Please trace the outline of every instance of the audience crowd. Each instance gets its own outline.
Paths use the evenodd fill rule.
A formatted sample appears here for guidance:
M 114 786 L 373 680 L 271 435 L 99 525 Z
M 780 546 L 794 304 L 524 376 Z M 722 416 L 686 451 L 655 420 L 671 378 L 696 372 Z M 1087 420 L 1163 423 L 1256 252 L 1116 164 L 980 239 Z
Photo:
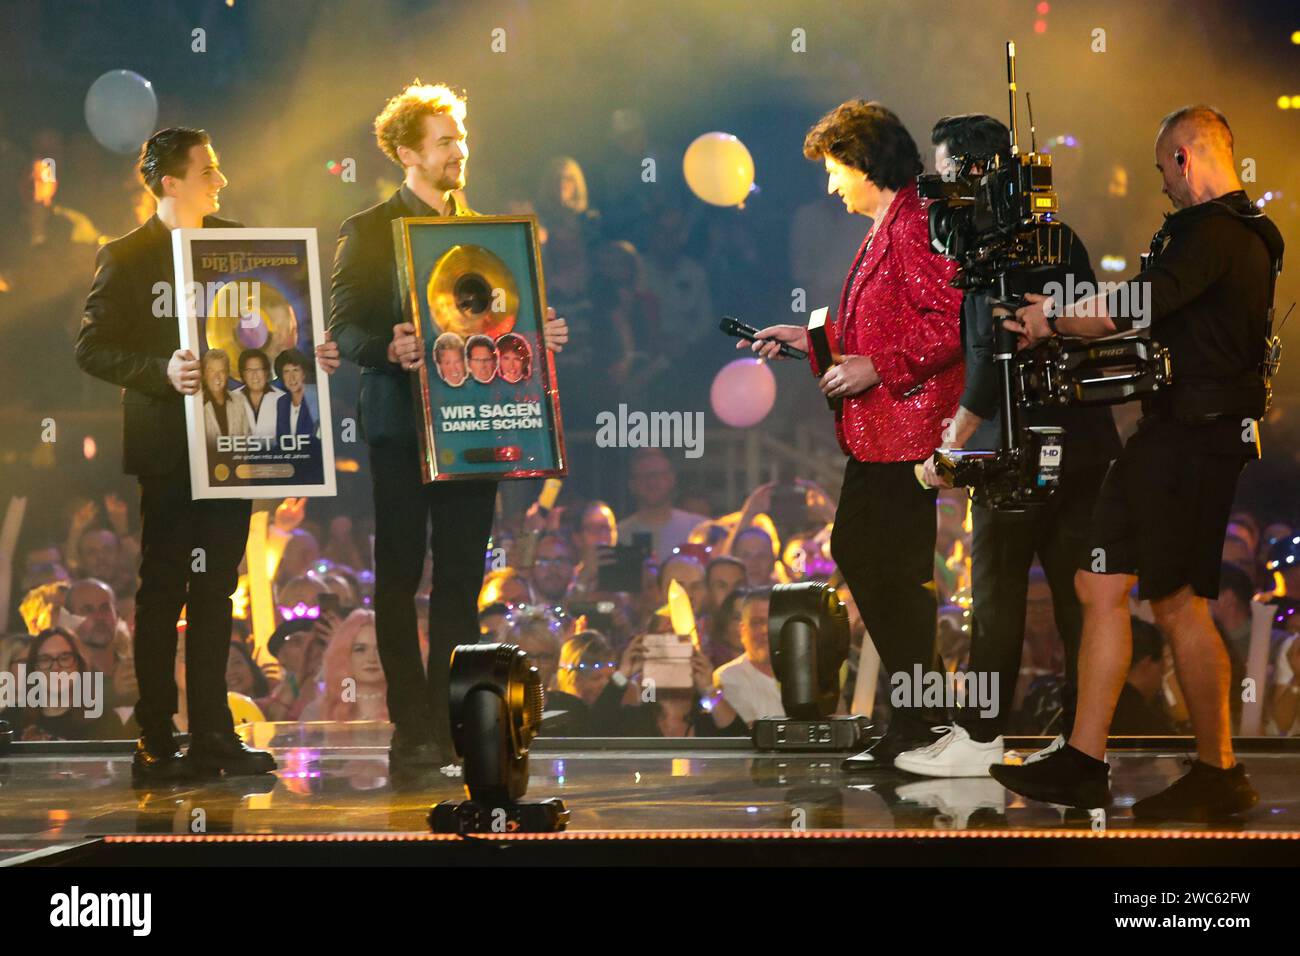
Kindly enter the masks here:
M 697 513 L 679 507 L 674 460 L 661 449 L 640 449 L 630 454 L 628 490 L 633 509 L 621 518 L 608 502 L 561 494 L 554 507 L 499 508 L 480 597 L 480 640 L 518 643 L 536 666 L 548 693 L 545 734 L 664 736 L 745 735 L 756 718 L 783 715 L 779 686 L 773 675 L 767 624 L 771 587 L 788 581 L 825 580 L 838 589 L 850 612 L 852 648 L 842 672 L 841 713 L 880 713 L 890 689 L 850 596 L 828 555 L 832 495 L 811 481 L 759 486 L 730 513 Z M 274 621 L 265 641 L 255 638 L 247 567 L 242 568 L 226 672 L 232 707 L 239 721 L 386 721 L 386 686 L 376 647 L 368 522 L 339 518 L 317 523 L 304 499 L 285 499 L 268 514 L 265 533 Z M 94 718 L 75 708 L 14 706 L 0 713 L 21 740 L 129 738 L 137 733 L 132 716 L 136 685 L 131 639 L 139 531 L 119 497 L 69 505 L 66 536 L 17 549 L 25 501 L 11 500 L 0 533 L 10 629 L 0 640 L 0 671 L 13 675 L 103 675 L 103 705 Z M 1300 620 L 1294 595 L 1300 595 L 1300 533 L 1285 523 L 1262 526 L 1249 513 L 1235 513 L 1223 543 L 1222 590 L 1211 611 L 1233 663 L 1236 730 L 1243 700 L 1261 700 L 1265 735 L 1300 735 Z M 1168 646 L 1151 622 L 1150 608 L 1133 597 L 1134 655 L 1113 728 L 1116 734 L 1172 734 L 1190 729 Z M 1021 672 L 1014 697 L 1013 732 L 1050 735 L 1058 730 L 1064 663 L 1045 579 L 1037 566 L 1031 572 Z M 936 667 L 964 671 L 969 652 L 969 549 L 964 494 L 946 491 L 939 502 L 941 528 L 934 563 L 941 600 Z M 180 620 L 177 677 L 184 698 L 184 619 Z M 770 507 L 778 487 L 783 500 L 802 495 L 803 509 Z M 690 606 L 689 627 L 669 607 L 672 593 Z M 1266 645 L 1251 662 L 1252 632 L 1268 631 Z M 421 627 L 428 627 L 427 599 L 422 599 Z M 183 699 L 176 725 L 185 726 Z

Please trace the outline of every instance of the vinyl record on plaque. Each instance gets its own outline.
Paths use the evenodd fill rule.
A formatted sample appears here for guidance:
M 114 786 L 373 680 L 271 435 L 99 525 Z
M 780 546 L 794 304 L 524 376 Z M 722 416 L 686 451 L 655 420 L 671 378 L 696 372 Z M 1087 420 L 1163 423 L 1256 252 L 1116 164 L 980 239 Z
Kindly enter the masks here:
M 427 289 L 427 297 L 431 315 L 441 331 L 453 331 L 464 337 L 480 333 L 495 338 L 513 329 L 519 308 L 519 289 L 513 275 L 501 259 L 483 247 L 471 245 L 456 245 L 447 251 L 432 268 Z
M 257 302 L 249 292 L 250 284 L 224 283 L 217 291 L 210 304 L 206 325 L 207 347 L 224 349 L 230 360 L 232 377 L 238 378 L 239 355 L 246 349 L 257 348 L 265 352 L 273 368 L 275 359 L 285 349 L 296 347 L 298 330 L 294 308 L 275 287 L 266 282 L 257 282 Z

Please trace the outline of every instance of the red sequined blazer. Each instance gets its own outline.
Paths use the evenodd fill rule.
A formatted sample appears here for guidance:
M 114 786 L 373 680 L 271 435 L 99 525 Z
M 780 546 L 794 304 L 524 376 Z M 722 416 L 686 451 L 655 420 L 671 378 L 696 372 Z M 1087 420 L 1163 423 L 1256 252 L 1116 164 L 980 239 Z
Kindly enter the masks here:
M 833 347 L 844 355 L 870 356 L 882 382 L 855 396 L 845 399 L 835 420 L 838 440 L 845 453 L 863 462 L 915 461 L 928 457 L 940 443 L 945 420 L 954 415 L 963 389 L 964 373 L 960 326 L 961 291 L 948 285 L 957 265 L 930 249 L 926 208 L 913 179 L 899 191 L 868 240 L 864 240 L 844 287 L 837 317 L 827 330 Z M 814 372 L 822 374 L 813 358 Z

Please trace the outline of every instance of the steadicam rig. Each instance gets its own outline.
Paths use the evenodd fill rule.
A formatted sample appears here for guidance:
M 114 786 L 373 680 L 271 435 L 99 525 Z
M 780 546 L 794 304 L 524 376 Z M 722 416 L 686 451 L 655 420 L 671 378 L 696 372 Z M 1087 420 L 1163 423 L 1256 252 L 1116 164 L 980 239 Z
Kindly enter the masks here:
M 1055 337 L 1018 355 L 1015 365 L 1015 385 L 1021 408 L 1034 408 L 1072 404 L 1115 404 L 1158 391 L 1172 382 L 1168 350 L 1147 338 L 1136 335 L 1096 340 Z

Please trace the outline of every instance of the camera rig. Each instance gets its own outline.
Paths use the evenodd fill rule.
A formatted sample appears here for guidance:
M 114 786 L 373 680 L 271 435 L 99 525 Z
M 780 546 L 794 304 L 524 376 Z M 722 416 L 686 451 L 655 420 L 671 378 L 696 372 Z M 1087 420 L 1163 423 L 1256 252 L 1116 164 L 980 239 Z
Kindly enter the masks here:
M 1015 365 L 1015 388 L 1024 409 L 1071 404 L 1113 404 L 1156 391 L 1172 380 L 1167 350 L 1143 336 L 1125 335 L 1120 337 L 1089 340 L 1054 337 L 1017 357 Z
M 935 452 L 936 471 L 955 485 L 971 486 L 976 503 L 1001 511 L 1024 511 L 1044 503 L 1059 484 L 1064 453 L 1064 430 L 1054 426 L 1025 426 L 1021 410 L 1069 404 L 1113 404 L 1158 390 L 1171 380 L 1167 351 L 1139 333 L 1092 341 L 1057 337 L 1017 354 L 1015 334 L 994 321 L 994 354 L 1000 385 L 1000 447 L 997 451 L 944 449 Z M 993 304 L 1013 311 L 1023 304 L 1026 272 L 1070 265 L 1069 235 L 1057 218 L 1060 203 L 1052 182 L 1052 156 L 1037 152 L 1031 102 L 1029 106 L 1030 150 L 1022 153 L 1019 147 L 1014 41 L 1006 42 L 1006 55 L 1010 121 L 1010 158 L 1001 154 L 954 156 L 955 175 L 925 175 L 918 179 L 921 196 L 933 200 L 928 209 L 931 246 L 960 265 L 951 285 L 970 293 L 988 293 Z

